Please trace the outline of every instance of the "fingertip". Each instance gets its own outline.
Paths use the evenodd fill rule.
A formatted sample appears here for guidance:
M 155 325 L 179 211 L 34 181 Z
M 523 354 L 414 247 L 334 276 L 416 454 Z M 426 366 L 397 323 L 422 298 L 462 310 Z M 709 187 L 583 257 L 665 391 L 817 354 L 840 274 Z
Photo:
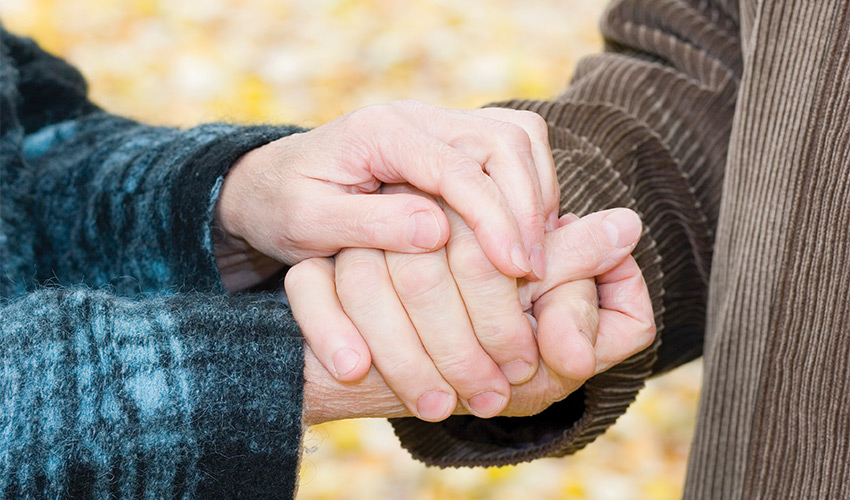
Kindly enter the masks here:
M 409 244 L 419 250 L 432 251 L 445 245 L 449 235 L 448 224 L 444 215 L 440 212 L 441 217 L 436 214 L 440 210 L 432 210 L 419 210 L 412 213 L 409 217 L 407 223 L 407 235 Z
M 457 395 L 453 391 L 449 392 L 445 390 L 432 390 L 421 395 L 417 400 L 415 405 L 409 406 L 410 409 L 419 419 L 431 422 L 438 422 L 446 419 L 452 414 L 457 404 Z
M 528 277 L 534 281 L 542 281 L 545 277 L 547 265 L 546 258 L 546 254 L 541 243 L 533 247 L 530 254 L 530 261 L 532 269 L 532 273 Z
M 583 332 L 576 324 L 573 311 L 569 309 L 552 309 L 550 305 L 541 304 L 539 309 L 535 305 L 535 311 L 538 315 L 538 335 L 539 349 L 542 359 L 546 366 L 561 376 L 576 380 L 584 380 L 592 376 L 596 369 L 596 350 L 587 332 Z M 556 299 L 551 295 L 545 302 L 550 302 Z
M 537 369 L 537 362 L 531 363 L 522 359 L 517 359 L 500 365 L 500 369 L 505 377 L 511 385 L 520 385 L 532 379 L 536 373 Z
M 579 333 L 571 335 L 565 340 L 565 351 L 567 355 L 564 359 L 560 359 L 557 366 L 550 366 L 559 374 L 570 379 L 577 380 L 585 380 L 593 376 L 596 368 L 596 355 L 595 350 L 586 336 Z
M 523 277 L 528 276 L 531 272 L 532 268 L 527 254 L 522 243 L 516 242 L 511 246 L 509 258 L 514 267 L 512 275 L 514 277 Z
M 603 228 L 611 244 L 615 248 L 623 248 L 635 245 L 640 237 L 642 230 L 642 223 L 640 218 L 634 211 L 624 208 L 619 208 L 612 211 L 606 215 L 602 221 Z
M 558 213 L 557 209 L 550 212 L 546 219 L 546 223 L 545 228 L 546 232 L 549 232 L 558 228 L 559 226 L 559 220 Z
M 486 391 L 477 394 L 469 398 L 467 402 L 468 409 L 476 416 L 480 418 L 491 418 L 497 415 L 503 411 L 507 405 L 509 400 L 506 396 L 495 391 Z
M 365 355 L 350 347 L 343 347 L 333 355 L 331 371 L 337 380 L 345 382 L 351 382 L 361 379 L 368 372 L 371 361 L 367 352 Z
M 570 213 L 565 214 L 558 219 L 557 227 L 564 227 L 581 219 L 574 213 L 570 212 Z

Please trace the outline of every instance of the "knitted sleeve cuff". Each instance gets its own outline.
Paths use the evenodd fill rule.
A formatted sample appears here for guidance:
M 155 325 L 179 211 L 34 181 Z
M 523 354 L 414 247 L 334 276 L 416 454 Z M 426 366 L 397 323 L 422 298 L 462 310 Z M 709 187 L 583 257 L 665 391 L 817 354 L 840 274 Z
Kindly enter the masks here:
M 221 290 L 221 284 L 212 246 L 211 225 L 224 178 L 237 160 L 251 150 L 288 135 L 304 131 L 296 127 L 253 126 L 235 128 L 210 142 L 200 149 L 182 165 L 167 188 L 171 194 L 171 204 L 170 208 L 172 244 L 176 278 L 177 283 L 189 285 L 198 290 Z

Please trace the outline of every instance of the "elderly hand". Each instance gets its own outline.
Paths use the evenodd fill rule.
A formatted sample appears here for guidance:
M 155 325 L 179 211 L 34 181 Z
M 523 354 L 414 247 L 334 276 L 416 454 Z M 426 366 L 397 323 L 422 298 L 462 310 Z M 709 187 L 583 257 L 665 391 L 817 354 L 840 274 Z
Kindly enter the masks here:
M 257 284 L 283 267 L 313 257 L 330 256 L 347 247 L 378 248 L 407 253 L 429 252 L 443 246 L 449 237 L 449 226 L 443 211 L 429 199 L 404 193 L 375 195 L 383 183 L 409 183 L 430 194 L 437 195 L 458 212 L 473 230 L 487 258 L 503 273 L 513 277 L 546 275 L 542 248 L 544 228 L 557 224 L 558 185 L 549 148 L 546 122 L 534 113 L 504 109 L 444 110 L 411 100 L 360 109 L 311 131 L 282 138 L 245 154 L 226 177 L 217 207 L 216 222 L 222 236 L 215 240 L 215 252 L 225 287 L 233 292 Z
M 313 259 L 291 269 L 286 283 L 294 314 L 318 359 L 332 371 L 337 354 L 351 348 L 358 363 L 340 379 L 357 382 L 330 381 L 308 369 L 308 394 L 321 399 L 329 387 L 347 387 L 357 394 L 358 403 L 338 416 L 335 403 L 317 402 L 315 417 L 319 420 L 353 416 L 348 412 L 373 411 L 368 388 L 372 388 L 383 412 L 396 400 L 385 392 L 386 382 L 412 414 L 427 420 L 442 420 L 455 410 L 455 389 L 466 410 L 483 417 L 499 414 L 524 415 L 536 413 L 572 392 L 588 378 L 648 346 L 655 334 L 648 294 L 636 264 L 630 255 L 641 229 L 635 214 L 623 209 L 594 214 L 547 235 L 547 256 L 551 270 L 543 282 L 526 282 L 518 294 L 516 282 L 498 272 L 487 262 L 470 230 L 449 210 L 453 234 L 445 252 L 426 255 L 386 255 L 384 263 L 379 252 L 366 250 L 346 250 L 334 264 L 329 260 Z M 538 319 L 537 343 L 520 305 L 521 297 Z M 597 287 L 592 279 L 581 279 L 598 274 L 601 311 L 596 309 Z M 369 368 L 369 350 L 378 373 L 370 370 L 365 379 L 358 380 Z M 384 416 L 395 416 L 403 409 L 396 408 Z M 424 263 L 424 275 L 416 262 Z

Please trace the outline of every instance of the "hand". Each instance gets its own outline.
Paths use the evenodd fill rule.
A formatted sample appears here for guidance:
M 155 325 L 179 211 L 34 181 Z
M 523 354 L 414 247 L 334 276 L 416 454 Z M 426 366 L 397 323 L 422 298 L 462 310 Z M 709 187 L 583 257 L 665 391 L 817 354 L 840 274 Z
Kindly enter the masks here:
M 540 282 L 524 282 L 520 289 L 521 301 L 532 303 L 539 350 L 541 354 L 540 368 L 533 379 L 524 385 L 513 388 L 511 403 L 501 415 L 508 416 L 525 416 L 538 413 L 569 395 L 593 376 L 601 373 L 649 347 L 655 338 L 656 330 L 650 296 L 637 263 L 630 254 L 611 268 L 612 253 L 598 261 L 600 255 L 595 247 L 604 243 L 583 238 L 607 238 L 611 247 L 634 246 L 634 227 L 628 220 L 636 215 L 620 209 L 591 214 L 574 223 L 567 215 L 561 219 L 562 225 L 602 222 L 603 231 L 582 231 L 574 237 L 561 230 L 552 232 L 546 242 L 550 269 L 547 279 Z M 573 279 L 607 269 L 594 279 Z
M 444 110 L 411 100 L 363 108 L 316 129 L 277 140 L 243 155 L 226 177 L 217 207 L 216 222 L 221 234 L 214 244 L 223 283 L 231 292 L 256 284 L 286 265 L 292 265 L 307 258 L 333 255 L 345 247 L 379 248 L 407 253 L 428 252 L 443 246 L 450 235 L 446 216 L 434 202 L 410 194 L 374 195 L 383 183 L 410 183 L 425 192 L 441 196 L 473 228 L 487 258 L 502 272 L 512 277 L 546 275 L 542 248 L 544 228 L 557 224 L 558 185 L 549 148 L 546 123 L 535 113 L 503 109 Z
M 543 349 L 543 366 L 529 383 L 512 387 L 511 402 L 506 411 L 513 415 L 536 413 L 579 387 L 588 377 L 605 369 L 645 347 L 654 337 L 651 306 L 639 269 L 630 257 L 623 259 L 621 254 L 632 249 L 640 231 L 639 221 L 628 210 L 593 215 L 587 219 L 595 231 L 582 224 L 556 232 L 560 240 L 554 240 L 563 254 L 556 254 L 558 273 L 549 274 L 548 282 L 527 284 L 523 289 L 526 298 L 535 300 L 535 314 L 541 318 L 543 327 L 538 333 Z M 367 339 L 375 357 L 375 364 L 412 413 L 430 420 L 440 420 L 452 411 L 452 405 L 433 407 L 434 415 L 424 415 L 416 396 L 432 393 L 422 389 L 436 386 L 440 392 L 448 392 L 442 379 L 434 382 L 431 361 L 419 344 L 400 342 L 394 332 L 403 332 L 402 341 L 410 337 L 412 328 L 402 315 L 388 320 L 384 310 L 398 308 L 393 302 L 394 292 L 390 289 L 379 303 L 364 299 L 345 310 L 353 318 L 367 318 L 354 321 L 360 328 L 364 323 L 370 333 Z M 358 333 L 338 304 L 333 284 L 333 266 L 327 261 L 313 260 L 290 271 L 286 281 L 294 312 L 308 340 L 328 367 L 340 339 L 358 347 Z M 475 352 L 475 336 L 471 346 L 454 350 L 455 357 L 465 366 L 460 369 L 449 362 L 449 370 L 437 369 L 441 372 L 456 374 L 454 385 L 463 394 L 463 384 L 499 384 L 499 373 L 493 374 L 493 363 L 482 353 Z M 592 280 L 570 281 L 557 287 L 556 282 L 594 273 L 613 266 L 619 257 L 622 263 L 600 277 L 600 291 L 602 299 L 599 352 L 594 351 L 597 288 Z M 352 297 L 371 297 L 369 279 L 380 267 L 366 258 L 367 265 L 357 264 L 353 282 L 358 285 Z M 612 251 L 610 240 L 606 245 L 604 227 L 618 216 L 625 216 L 622 246 Z M 498 307 L 500 294 L 486 293 L 506 288 L 496 283 L 480 287 L 479 300 L 491 299 L 480 304 L 498 315 L 511 310 Z M 498 361 L 499 356 L 516 356 L 522 345 L 508 336 L 501 353 L 496 349 L 486 351 Z M 476 255 L 486 263 L 478 248 L 468 245 L 476 240 L 467 236 L 464 262 L 473 262 Z M 491 406 L 483 412 L 462 398 L 465 407 L 481 417 L 502 409 L 489 398 Z M 442 324 L 452 326 L 449 306 L 432 314 Z M 312 288 L 314 294 L 303 299 L 298 291 L 308 283 L 329 285 Z M 429 344 L 423 336 L 422 344 L 440 347 L 441 328 L 432 328 L 429 333 L 436 334 L 438 342 Z M 368 368 L 368 359 L 358 355 L 359 373 Z M 449 254 L 461 246 L 455 245 L 453 224 L 453 240 L 448 244 Z M 516 285 L 513 283 L 513 304 L 517 304 Z M 454 345 L 460 343 L 450 335 L 447 343 Z M 330 307 L 317 305 L 324 301 L 334 302 Z M 499 334 L 489 344 L 498 347 Z M 457 324 L 470 323 L 464 316 Z M 435 290 L 435 286 L 425 285 L 424 290 Z M 469 307 L 468 293 L 463 297 Z M 502 407 L 509 398 L 502 397 Z M 492 277 L 501 275 L 490 270 Z M 393 323 L 404 326 L 400 331 Z M 424 256 L 408 256 L 417 260 Z M 577 247 L 571 242 L 583 242 Z M 347 293 L 340 290 L 341 299 Z

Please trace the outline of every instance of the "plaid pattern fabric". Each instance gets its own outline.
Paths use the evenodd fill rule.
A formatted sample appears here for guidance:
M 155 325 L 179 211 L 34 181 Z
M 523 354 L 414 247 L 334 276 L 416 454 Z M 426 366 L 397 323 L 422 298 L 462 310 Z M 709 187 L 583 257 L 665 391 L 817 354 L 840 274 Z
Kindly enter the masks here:
M 87 101 L 84 79 L 72 67 L 40 50 L 35 44 L 0 30 L 0 163 L 0 203 L 0 387 L 0 495 L 6 498 L 279 498 L 293 495 L 300 449 L 303 354 L 300 333 L 286 306 L 264 295 L 224 296 L 211 248 L 209 224 L 223 176 L 236 158 L 259 145 L 298 130 L 291 127 L 241 127 L 218 123 L 185 130 L 151 127 L 104 113 Z
M 252 496 L 278 497 L 294 489 L 300 437 L 301 339 L 284 333 L 298 331 L 287 310 L 273 298 L 233 297 L 193 294 L 136 300 L 118 297 L 95 289 L 42 289 L 4 306 L 2 327 L 3 400 L 0 418 L 0 490 L 9 498 L 51 496 L 138 498 L 229 497 L 251 492 Z M 262 318 L 245 311 L 258 307 L 267 309 Z

